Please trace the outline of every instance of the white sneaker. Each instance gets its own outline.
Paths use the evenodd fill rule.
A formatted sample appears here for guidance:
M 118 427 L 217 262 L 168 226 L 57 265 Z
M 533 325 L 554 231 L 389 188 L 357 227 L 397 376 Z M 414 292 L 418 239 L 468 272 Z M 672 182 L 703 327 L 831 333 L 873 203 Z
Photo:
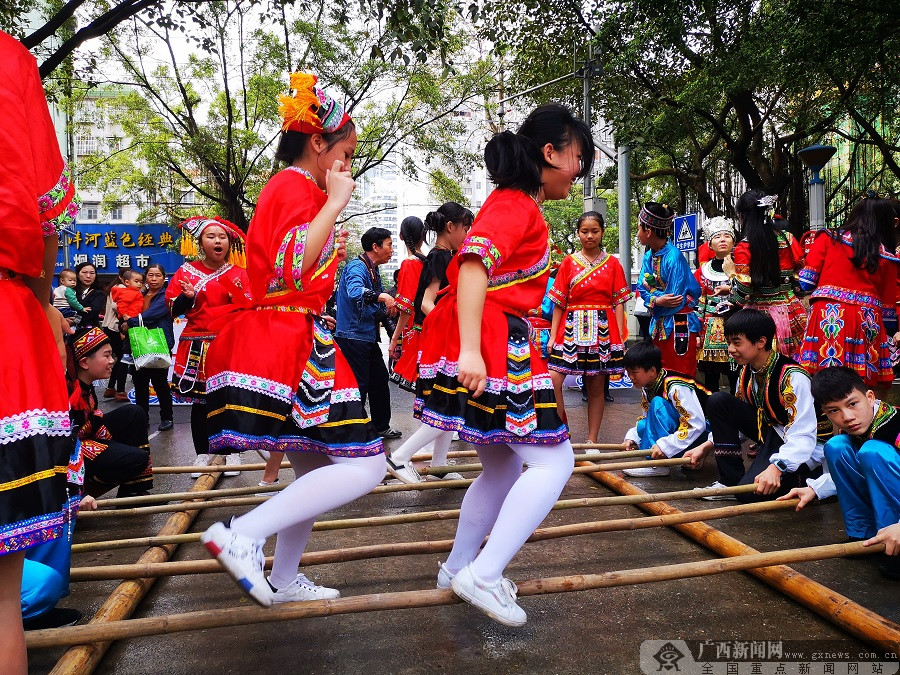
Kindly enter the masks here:
M 386 454 L 387 471 L 393 476 L 402 482 L 408 484 L 420 483 L 424 480 L 410 461 L 400 464 L 394 462 L 391 458 L 389 454 Z
M 194 463 L 192 465 L 200 467 L 205 467 L 209 466 L 212 458 L 209 454 L 204 453 L 197 455 Z M 190 477 L 194 479 L 200 478 L 205 472 L 200 471 L 190 473 Z
M 732 495 L 711 495 L 707 496 L 699 497 L 699 499 L 707 501 L 737 501 L 736 496 Z M 706 489 L 719 489 L 729 487 L 718 481 L 716 481 L 706 488 L 694 488 L 695 490 Z
M 200 540 L 209 553 L 217 559 L 224 569 L 253 600 L 262 606 L 267 607 L 273 603 L 273 594 L 263 572 L 264 567 L 263 540 L 255 540 L 233 531 L 223 523 L 219 522 L 213 525 L 202 534 Z
M 270 456 L 270 452 L 265 450 L 257 449 L 256 451 L 257 453 L 263 460 L 267 462 L 269 460 Z
M 585 454 L 586 454 L 590 456 L 595 456 L 600 455 L 603 453 L 598 449 L 596 448 L 586 449 Z
M 274 591 L 272 598 L 272 604 L 314 600 L 334 599 L 340 597 L 340 592 L 336 589 L 316 585 L 301 573 L 287 586 L 279 590 Z
M 442 589 L 447 589 L 451 588 L 451 583 L 456 575 L 448 570 L 445 564 L 439 562 L 439 571 L 437 579 L 437 588 Z
M 260 480 L 257 485 L 259 487 L 266 487 L 274 485 L 278 483 L 279 479 L 277 477 L 274 481 L 270 482 L 264 480 Z M 256 496 L 263 497 L 270 497 L 274 495 L 276 491 L 268 491 L 256 493 Z
M 461 441 L 458 431 L 454 431 L 451 438 L 451 441 Z
M 441 480 L 465 480 L 465 477 L 461 474 L 457 472 L 450 472 L 440 477 Z
M 670 475 L 670 467 L 640 467 L 638 468 L 624 469 L 623 471 L 624 475 L 632 477 L 665 476 Z
M 228 466 L 241 466 L 241 459 L 239 454 L 233 453 L 226 456 L 225 465 Z M 228 470 L 224 471 L 224 477 L 235 477 L 240 475 L 240 471 L 227 471 Z
M 479 609 L 492 618 L 501 623 L 511 626 L 523 626 L 527 620 L 527 615 L 516 603 L 516 597 L 517 587 L 510 579 L 502 578 L 491 584 L 485 582 L 477 577 L 471 570 L 471 565 L 467 565 L 458 572 L 450 582 L 452 590 L 463 600 Z

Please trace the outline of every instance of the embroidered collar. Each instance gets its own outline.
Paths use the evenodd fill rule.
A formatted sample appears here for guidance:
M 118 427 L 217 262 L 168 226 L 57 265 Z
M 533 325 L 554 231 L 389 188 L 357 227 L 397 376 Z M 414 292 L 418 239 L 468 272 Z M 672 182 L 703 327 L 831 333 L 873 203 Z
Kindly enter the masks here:
M 666 368 L 661 368 L 658 375 L 656 379 L 648 388 L 649 393 L 651 394 L 651 398 L 657 395 L 662 384 L 667 374 Z
M 610 256 L 601 248 L 597 258 L 592 261 L 588 259 L 582 251 L 577 252 L 572 256 L 584 266 L 590 268 L 598 267 L 607 261 Z
M 853 244 L 853 237 L 851 233 L 844 230 L 837 232 L 827 232 L 837 240 L 852 248 Z M 879 246 L 880 257 L 887 260 L 898 262 L 900 259 L 896 255 L 892 253 L 881 244 Z
M 318 186 L 314 178 L 310 172 L 305 169 L 295 166 L 291 165 L 286 167 L 286 170 L 293 171 L 300 174 L 304 176 Z
M 880 400 L 876 400 L 874 406 L 875 412 L 872 423 L 869 428 L 867 435 L 869 439 L 873 438 L 875 433 L 896 414 L 896 408 L 889 404 Z

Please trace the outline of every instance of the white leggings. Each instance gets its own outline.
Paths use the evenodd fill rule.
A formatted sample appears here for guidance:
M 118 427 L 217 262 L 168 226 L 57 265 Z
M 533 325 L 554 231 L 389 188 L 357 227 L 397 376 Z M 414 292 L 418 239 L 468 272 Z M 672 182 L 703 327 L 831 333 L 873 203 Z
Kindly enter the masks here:
M 498 580 L 506 566 L 550 511 L 572 473 L 575 458 L 569 440 L 556 445 L 527 445 L 523 444 L 479 446 L 478 454 L 484 469 L 467 491 L 462 503 L 458 527 L 452 550 L 445 566 L 454 574 L 470 562 L 476 575 L 488 583 Z M 479 554 L 479 549 L 488 533 L 490 537 Z M 528 466 L 522 473 L 522 461 Z
M 453 433 L 452 431 L 446 431 L 423 423 L 400 447 L 390 453 L 391 459 L 396 463 L 404 463 L 410 460 L 415 453 L 434 440 L 433 456 L 431 462 L 431 466 L 447 466 L 447 457 Z
M 296 475 L 294 482 L 248 513 L 232 520 L 231 529 L 254 539 L 263 539 L 277 532 L 277 537 L 271 582 L 277 588 L 284 587 L 296 578 L 301 556 L 307 544 L 316 517 L 368 493 L 384 479 L 386 468 L 384 454 L 352 458 L 301 452 L 287 452 L 287 456 Z

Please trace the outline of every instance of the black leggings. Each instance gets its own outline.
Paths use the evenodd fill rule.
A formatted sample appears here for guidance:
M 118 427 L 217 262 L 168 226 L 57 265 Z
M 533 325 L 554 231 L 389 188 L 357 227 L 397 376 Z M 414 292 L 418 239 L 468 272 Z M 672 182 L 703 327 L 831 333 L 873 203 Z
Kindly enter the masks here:
M 114 354 L 117 358 L 112 370 L 107 387 L 116 391 L 124 393 L 125 389 L 129 366 L 122 362 L 123 344 L 122 337 L 119 331 L 105 328 L 104 332 L 108 337 Z
M 119 407 L 105 414 L 103 418 L 104 424 L 114 439 L 110 441 L 101 441 L 108 445 L 95 459 L 85 459 L 85 491 L 94 496 L 98 496 L 119 485 L 117 496 L 122 497 L 144 494 L 153 487 L 152 476 L 147 470 L 150 459 L 147 426 L 147 412 L 135 405 L 128 404 Z
M 152 382 L 159 403 L 161 420 L 173 420 L 173 400 L 169 384 L 167 368 L 144 368 L 135 370 L 133 377 L 135 392 L 135 403 L 149 413 L 149 386 Z
M 207 421 L 207 408 L 206 403 L 194 402 L 191 407 L 191 430 L 194 447 L 197 455 L 208 454 L 209 450 L 209 439 Z

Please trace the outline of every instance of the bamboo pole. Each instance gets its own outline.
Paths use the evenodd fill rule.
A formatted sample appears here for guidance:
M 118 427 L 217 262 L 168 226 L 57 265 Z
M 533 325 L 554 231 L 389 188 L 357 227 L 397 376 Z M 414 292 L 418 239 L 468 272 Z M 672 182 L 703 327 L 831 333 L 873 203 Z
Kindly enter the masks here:
M 597 454 L 590 454 L 584 453 L 576 455 L 576 460 L 612 460 L 627 457 L 638 457 L 650 455 L 648 450 L 624 450 L 622 444 L 573 444 L 573 449 L 604 449 L 617 451 Z M 161 467 L 153 467 L 153 474 L 169 474 L 192 473 L 202 469 L 204 473 L 214 473 L 228 471 L 244 472 L 251 471 L 262 471 L 266 468 L 266 463 L 251 463 L 234 466 L 216 466 L 200 467 L 192 465 Z M 477 457 L 477 451 L 457 451 L 448 453 L 448 458 Z M 427 461 L 433 458 L 432 454 L 413 455 L 413 461 Z M 282 462 L 279 469 L 291 469 L 290 462 Z
M 753 484 L 722 488 L 707 488 L 641 495 L 567 499 L 557 501 L 551 510 L 561 510 L 602 506 L 631 505 L 650 501 L 692 499 L 713 495 L 734 495 L 756 491 Z M 459 509 L 453 509 L 350 519 L 318 521 L 314 526 L 314 531 L 332 530 L 379 525 L 404 524 L 440 520 L 458 519 Z M 72 553 L 78 553 L 120 549 L 158 544 L 199 542 L 200 533 L 192 533 L 165 537 L 143 537 L 117 540 L 77 543 L 72 546 Z
M 755 576 L 774 588 L 857 637 L 882 649 L 886 643 L 900 647 L 900 624 L 891 621 L 854 602 L 848 598 L 784 565 L 789 560 L 785 560 L 774 566 L 769 566 L 759 569 L 747 569 Z M 683 523 L 673 526 L 676 530 L 718 554 L 725 556 L 742 556 L 755 555 L 759 552 L 740 541 L 704 523 Z M 620 494 L 633 495 L 643 495 L 648 494 L 605 470 L 590 474 L 600 482 Z M 682 512 L 662 502 L 644 502 L 638 507 L 654 515 L 674 515 Z M 875 552 L 876 547 L 869 547 L 864 550 Z M 856 552 L 864 553 L 862 545 Z
M 430 589 L 387 593 L 380 593 L 336 599 L 291 603 L 268 608 L 240 607 L 197 611 L 165 616 L 141 618 L 107 624 L 93 624 L 28 632 L 26 640 L 29 649 L 46 648 L 157 635 L 177 632 L 395 609 L 404 609 L 448 605 L 460 602 L 451 589 Z M 698 577 L 733 571 L 758 569 L 762 571 L 774 565 L 871 553 L 884 546 L 866 548 L 857 542 L 745 555 L 728 558 L 593 574 L 553 577 L 517 582 L 519 597 L 597 589 Z M 880 647 L 900 644 L 900 627 L 884 625 Z
M 111 594 L 85 627 L 96 628 L 103 625 L 109 625 L 129 618 L 155 582 L 156 576 L 123 581 Z M 92 640 L 79 643 L 81 646 L 70 649 L 62 656 L 51 671 L 51 675 L 61 675 L 91 673 L 111 645 L 109 640 Z M 185 510 L 172 515 L 159 532 L 159 536 L 165 536 L 186 533 L 198 512 Z M 161 546 L 154 546 L 146 550 L 138 560 L 138 564 L 159 564 L 170 559 L 175 550 L 176 544 Z M 207 474 L 197 480 L 194 487 L 198 492 L 208 490 L 214 486 L 220 476 Z
M 231 508 L 241 506 L 254 506 L 265 502 L 269 497 L 241 497 L 186 504 L 182 503 L 119 509 L 103 509 L 79 514 L 79 518 L 92 519 L 135 517 L 160 513 L 174 512 L 187 509 L 194 510 L 203 510 L 217 508 Z M 690 460 L 685 458 L 610 463 L 602 466 L 602 470 L 613 470 L 633 468 L 677 466 L 690 464 Z M 461 487 L 471 484 L 474 479 L 465 479 L 430 483 L 426 482 L 400 486 L 378 486 L 369 494 L 392 491 L 383 488 L 425 489 Z M 474 471 L 473 467 L 482 465 L 449 466 L 430 469 L 435 475 L 448 473 L 460 468 L 467 471 Z M 601 465 L 587 464 L 573 468 L 573 474 L 587 473 L 600 469 Z
M 788 500 L 736 505 L 689 512 L 680 512 L 671 515 L 584 522 L 536 529 L 527 541 L 532 542 L 575 536 L 617 531 L 629 531 L 711 519 L 718 519 L 754 513 L 787 510 L 795 507 L 799 500 Z M 183 574 L 214 573 L 223 571 L 215 560 L 193 560 L 152 564 L 115 565 L 75 568 L 71 570 L 71 581 L 90 581 L 149 576 L 171 576 Z M 453 539 L 437 541 L 390 543 L 307 553 L 302 554 L 301 564 L 307 565 L 324 564 L 384 557 L 400 556 L 450 551 Z M 272 558 L 268 557 L 265 564 L 271 566 Z

